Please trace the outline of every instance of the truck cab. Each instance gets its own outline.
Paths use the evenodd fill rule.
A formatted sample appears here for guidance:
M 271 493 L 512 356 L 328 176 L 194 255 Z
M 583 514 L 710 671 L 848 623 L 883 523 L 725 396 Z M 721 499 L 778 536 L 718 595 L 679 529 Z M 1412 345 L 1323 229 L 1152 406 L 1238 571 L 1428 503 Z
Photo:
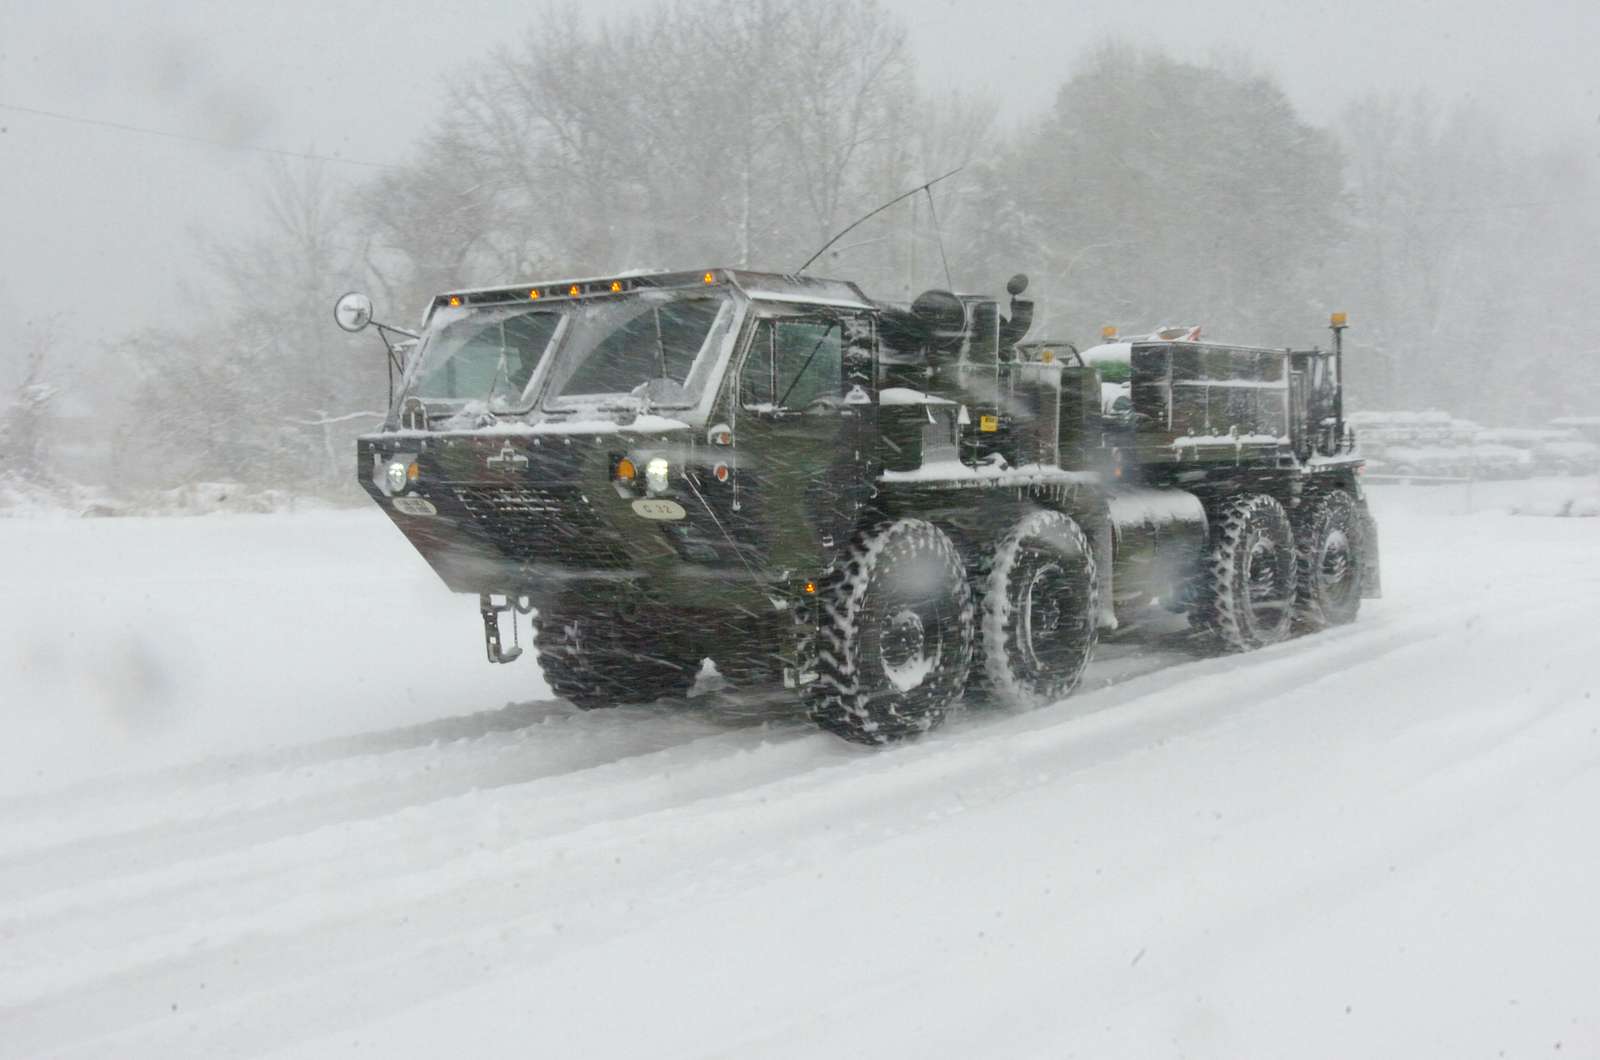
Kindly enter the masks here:
M 682 273 L 584 279 L 441 294 L 430 306 L 381 430 L 358 440 L 361 483 L 453 591 L 480 595 L 487 618 L 518 607 L 548 616 L 579 609 L 657 627 L 670 611 L 673 625 L 715 631 L 707 640 L 743 639 L 742 628 L 772 626 L 775 600 L 802 599 L 871 495 L 876 437 L 878 308 L 849 283 L 716 269 Z M 779 662 L 767 648 L 727 653 L 733 669 L 756 653 L 774 676 Z M 490 658 L 503 657 L 498 635 L 490 638 Z

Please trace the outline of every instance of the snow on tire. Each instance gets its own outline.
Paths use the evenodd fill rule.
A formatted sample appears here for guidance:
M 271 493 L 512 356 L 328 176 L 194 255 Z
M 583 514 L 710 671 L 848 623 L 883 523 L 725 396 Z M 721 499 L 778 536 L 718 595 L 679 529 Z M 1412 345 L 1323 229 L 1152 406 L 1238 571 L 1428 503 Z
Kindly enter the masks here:
M 1346 490 L 1335 490 L 1321 495 L 1311 502 L 1297 526 L 1298 574 L 1296 623 L 1305 632 L 1353 622 L 1361 606 L 1366 543 L 1364 523 L 1354 498 Z
M 1087 537 L 1073 519 L 1056 511 L 1037 511 L 1026 516 L 995 546 L 981 593 L 980 634 L 984 683 L 994 697 L 1018 706 L 1033 707 L 1064 698 L 1079 684 L 1097 640 L 1098 593 L 1096 564 Z
M 1250 494 L 1226 502 L 1214 522 L 1203 578 L 1199 623 L 1210 630 L 1227 651 L 1246 651 L 1280 642 L 1290 634 L 1295 611 L 1298 559 L 1294 532 L 1282 505 L 1268 494 Z
M 817 679 L 805 689 L 809 712 L 818 725 L 854 742 L 881 744 L 926 731 L 941 723 L 949 706 L 963 694 L 974 651 L 974 608 L 961 557 L 951 540 L 938 528 L 920 519 L 901 519 L 856 534 L 848 552 L 825 581 L 815 655 Z

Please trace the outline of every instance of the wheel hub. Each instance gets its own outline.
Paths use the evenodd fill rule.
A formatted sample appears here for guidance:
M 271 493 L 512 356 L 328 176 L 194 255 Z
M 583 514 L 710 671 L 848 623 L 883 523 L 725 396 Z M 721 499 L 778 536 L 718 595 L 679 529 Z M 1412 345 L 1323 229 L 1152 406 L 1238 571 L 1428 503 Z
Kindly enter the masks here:
M 1258 535 L 1254 539 L 1248 556 L 1247 578 L 1251 602 L 1270 602 L 1277 598 L 1278 571 L 1274 547 L 1270 540 Z
M 1347 585 L 1353 574 L 1350 541 L 1343 530 L 1335 529 L 1328 534 L 1323 544 L 1318 573 L 1324 587 L 1336 595 Z
M 1029 651 L 1036 664 L 1046 662 L 1061 645 L 1057 642 L 1065 631 L 1063 605 L 1068 599 L 1071 587 L 1060 566 L 1052 565 L 1039 570 L 1034 576 L 1028 590 L 1022 601 L 1023 612 L 1021 621 Z
M 909 691 L 919 686 L 933 669 L 933 659 L 929 656 L 926 630 L 921 616 L 911 607 L 903 607 L 890 616 L 885 625 L 880 641 L 880 656 L 883 669 L 892 684 L 901 691 Z

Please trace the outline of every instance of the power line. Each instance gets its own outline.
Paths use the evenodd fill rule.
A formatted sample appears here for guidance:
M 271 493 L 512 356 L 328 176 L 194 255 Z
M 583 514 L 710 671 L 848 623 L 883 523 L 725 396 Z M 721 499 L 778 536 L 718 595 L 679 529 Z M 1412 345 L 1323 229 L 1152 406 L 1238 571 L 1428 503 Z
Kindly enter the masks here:
M 394 169 L 399 167 L 389 164 L 323 155 L 255 145 L 231 143 L 193 135 L 65 114 L 0 102 L 0 109 L 72 123 L 202 144 L 224 149 L 248 151 L 297 159 L 377 169 Z
M 1505 210 L 1528 209 L 1536 209 L 1555 206 L 1583 204 L 1600 202 L 1600 196 L 1582 196 L 1570 198 L 1535 201 L 1491 203 L 1473 206 L 1449 207 L 1440 207 L 1410 211 L 1419 214 L 1470 213 L 1487 213 Z

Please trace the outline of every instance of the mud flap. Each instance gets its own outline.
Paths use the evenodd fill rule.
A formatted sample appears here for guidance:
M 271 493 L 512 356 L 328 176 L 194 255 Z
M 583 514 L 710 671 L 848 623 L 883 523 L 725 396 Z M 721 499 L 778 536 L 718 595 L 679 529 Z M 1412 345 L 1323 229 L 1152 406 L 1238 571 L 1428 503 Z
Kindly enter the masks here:
M 1095 560 L 1099 607 L 1096 623 L 1100 630 L 1113 631 L 1120 627 L 1114 610 L 1114 587 L 1113 574 L 1114 556 L 1113 529 L 1106 503 L 1102 500 L 1097 510 L 1070 513 L 1080 521 L 1080 526 L 1087 534 Z
M 1362 599 L 1382 599 L 1380 548 L 1377 524 L 1370 511 L 1363 505 L 1361 513 L 1363 542 L 1362 555 Z

